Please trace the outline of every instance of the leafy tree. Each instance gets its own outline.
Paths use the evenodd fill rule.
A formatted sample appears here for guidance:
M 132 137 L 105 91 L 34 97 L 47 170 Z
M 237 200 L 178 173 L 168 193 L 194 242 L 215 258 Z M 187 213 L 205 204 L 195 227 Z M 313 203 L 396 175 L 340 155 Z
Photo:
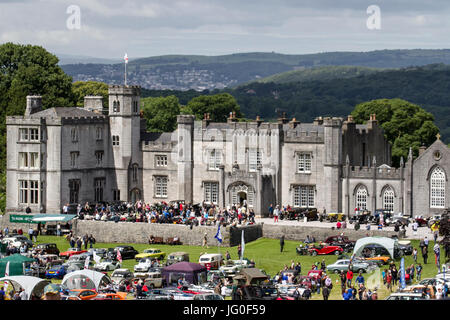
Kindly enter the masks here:
M 72 90 L 75 97 L 77 107 L 84 107 L 84 97 L 89 95 L 96 96 L 103 96 L 103 105 L 106 110 L 108 107 L 108 85 L 102 82 L 88 81 L 78 81 L 73 83 Z
M 376 114 L 376 118 L 383 129 L 386 137 L 392 146 L 392 156 L 393 164 L 398 166 L 402 156 L 405 160 L 411 147 L 415 156 L 417 156 L 421 145 L 430 146 L 435 140 L 439 130 L 433 122 L 434 116 L 417 105 L 401 99 L 380 99 L 358 104 L 351 113 L 356 123 L 364 123 L 370 116 L 370 114 Z
M 191 114 L 195 115 L 197 120 L 203 119 L 205 113 L 210 113 L 210 120 L 216 122 L 225 122 L 229 116 L 230 112 L 235 112 L 237 118 L 242 117 L 239 106 L 235 98 L 231 94 L 227 93 L 221 93 L 219 94 L 198 96 L 189 101 L 187 105 L 183 109 L 182 107 L 182 112 L 186 114 Z
M 147 130 L 151 132 L 171 132 L 175 130 L 177 125 L 177 115 L 180 114 L 180 107 L 179 102 L 177 97 L 173 96 L 166 97 L 151 97 L 140 99 L 143 104 L 142 111 L 143 115 L 147 122 Z
M 12 44 L 14 43 L 6 43 L 0 46 L 0 159 L 0 174 L 3 176 L 5 172 L 6 162 L 6 116 L 19 115 L 23 115 L 26 107 L 26 96 L 32 94 L 37 94 L 42 95 L 43 101 L 43 108 L 54 106 L 64 107 L 67 106 L 73 106 L 75 101 L 72 92 L 72 81 L 71 77 L 67 76 L 58 65 L 58 58 L 39 46 Z M 1 210 L 4 210 L 4 201 L 0 200 Z M 4 188 L 0 192 L 0 198 L 3 199 Z

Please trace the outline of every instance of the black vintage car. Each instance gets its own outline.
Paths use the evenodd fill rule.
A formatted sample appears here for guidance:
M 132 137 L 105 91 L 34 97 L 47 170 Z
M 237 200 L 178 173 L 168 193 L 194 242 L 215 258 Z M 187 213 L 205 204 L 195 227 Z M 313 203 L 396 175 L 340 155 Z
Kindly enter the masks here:
M 128 246 L 124 245 L 122 246 L 118 246 L 114 248 L 115 255 L 116 256 L 112 258 L 116 259 L 117 257 L 117 250 L 120 251 L 122 259 L 125 260 L 131 259 L 135 259 L 135 257 L 139 252 L 131 246 Z

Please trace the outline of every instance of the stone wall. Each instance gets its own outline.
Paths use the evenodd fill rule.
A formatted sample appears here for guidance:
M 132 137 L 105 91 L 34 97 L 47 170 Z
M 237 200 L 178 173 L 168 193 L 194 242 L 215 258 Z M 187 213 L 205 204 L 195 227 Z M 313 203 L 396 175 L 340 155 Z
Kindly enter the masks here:
M 351 240 L 356 240 L 368 236 L 381 236 L 390 237 L 397 234 L 395 231 L 363 230 L 356 231 L 353 229 L 347 229 L 333 230 L 330 228 L 317 227 L 293 226 L 273 225 L 265 224 L 262 229 L 263 229 L 263 238 L 274 238 L 279 239 L 283 234 L 286 240 L 303 241 L 307 235 L 315 237 L 316 241 L 324 241 L 327 237 L 337 235 L 343 232 Z

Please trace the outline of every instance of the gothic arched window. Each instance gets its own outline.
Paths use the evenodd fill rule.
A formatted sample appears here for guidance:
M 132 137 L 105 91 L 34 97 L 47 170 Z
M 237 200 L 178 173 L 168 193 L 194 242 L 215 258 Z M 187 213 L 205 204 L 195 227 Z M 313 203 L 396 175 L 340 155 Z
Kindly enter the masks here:
M 445 208 L 445 197 L 446 177 L 445 173 L 440 167 L 436 167 L 431 174 L 430 181 L 430 208 Z
M 356 191 L 356 208 L 358 208 L 360 210 L 366 210 L 367 208 L 367 200 L 368 194 L 366 186 L 360 185 Z

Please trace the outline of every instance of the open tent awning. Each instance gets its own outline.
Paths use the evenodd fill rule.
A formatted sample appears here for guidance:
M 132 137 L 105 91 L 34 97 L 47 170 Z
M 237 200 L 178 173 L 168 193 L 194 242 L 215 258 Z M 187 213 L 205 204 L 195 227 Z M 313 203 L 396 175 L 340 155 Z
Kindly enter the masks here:
M 111 283 L 111 279 L 106 275 L 100 272 L 88 269 L 84 269 L 82 270 L 74 271 L 69 273 L 65 275 L 62 281 L 63 285 L 70 289 L 93 289 L 98 290 L 102 287 L 107 285 L 107 284 Z
M 38 297 L 42 296 L 45 286 L 52 282 L 48 280 L 42 279 L 37 277 L 29 276 L 11 276 L 7 277 L 0 278 L 0 282 L 4 282 L 6 281 L 10 282 L 16 292 L 22 287 L 26 293 L 30 301 L 32 294 Z
M 77 215 L 61 214 L 36 214 L 32 219 L 33 222 L 67 222 L 75 218 L 76 216 Z
M 67 222 L 77 217 L 76 215 L 64 214 L 37 214 L 33 215 L 27 214 L 23 215 L 19 214 L 11 214 L 10 217 L 10 222 L 13 223 L 35 223 L 58 222 Z
M 389 253 L 392 259 L 394 259 L 394 251 L 398 244 L 398 240 L 386 237 L 366 237 L 357 240 L 354 247 L 354 255 L 358 257 L 361 256 L 363 250 L 366 246 L 371 245 L 379 245 L 385 248 Z

